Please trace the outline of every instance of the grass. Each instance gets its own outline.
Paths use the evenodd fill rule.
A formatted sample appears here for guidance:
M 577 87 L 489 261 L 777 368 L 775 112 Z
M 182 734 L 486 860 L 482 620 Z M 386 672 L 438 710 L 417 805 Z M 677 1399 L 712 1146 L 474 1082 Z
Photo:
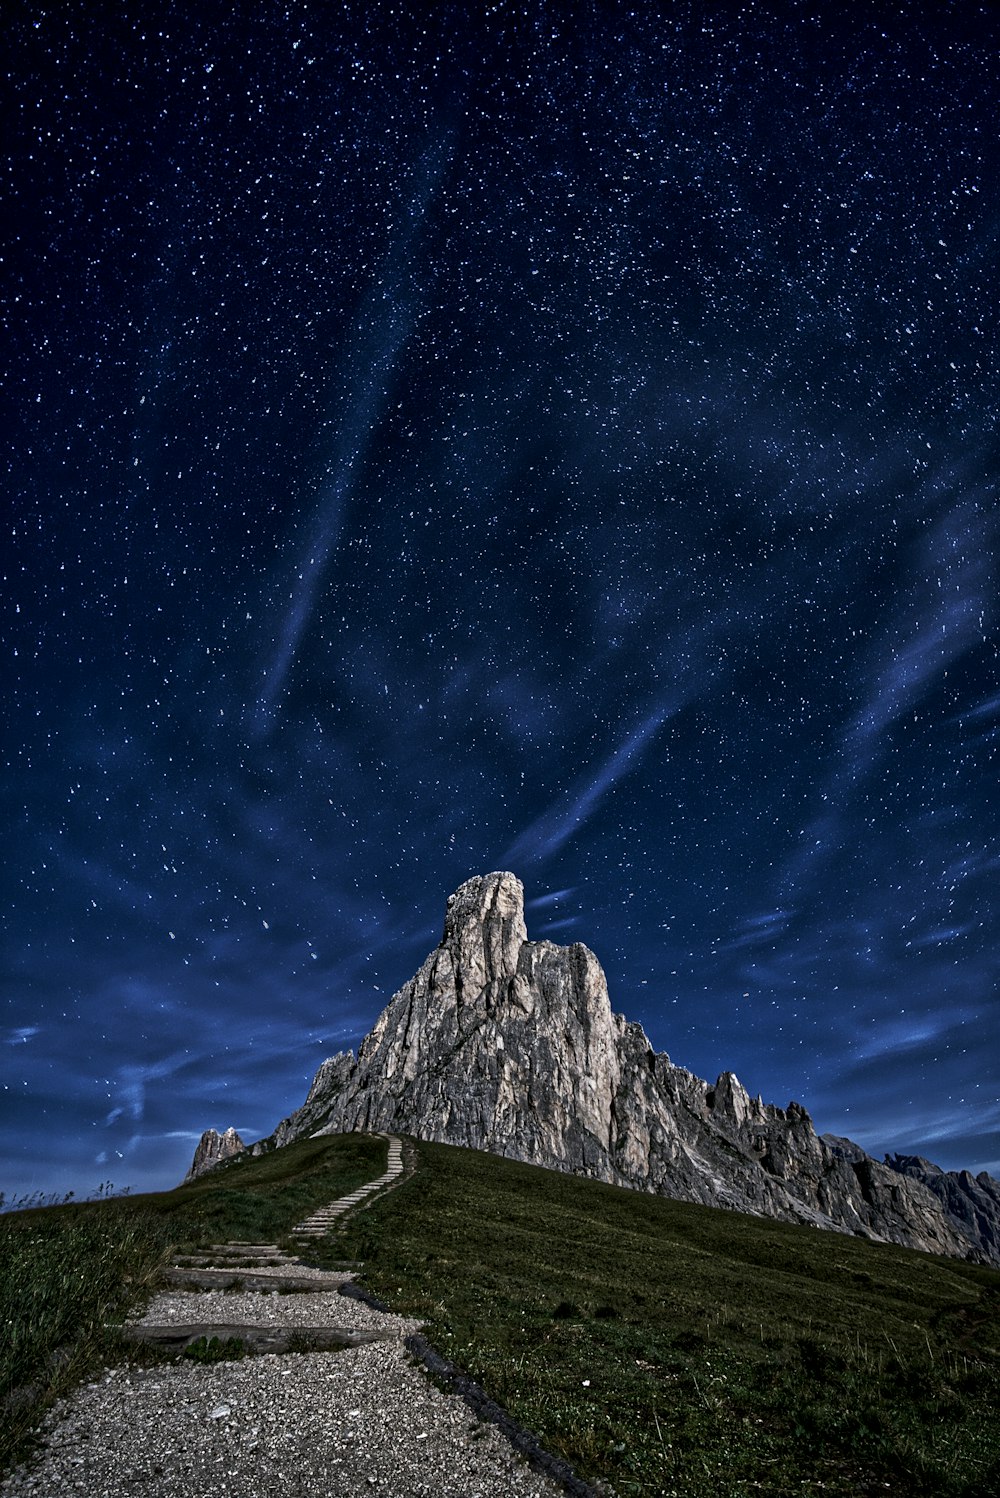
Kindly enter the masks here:
M 276 1243 L 310 1212 L 346 1194 L 386 1170 L 387 1147 L 383 1139 L 360 1135 L 342 1135 L 302 1140 L 255 1159 L 235 1157 L 197 1180 L 172 1192 L 137 1197 L 132 1200 L 156 1214 L 169 1228 L 179 1253 L 227 1241 Z
M 0 1472 L 19 1454 L 44 1408 L 117 1355 L 119 1341 L 113 1327 L 149 1292 L 168 1246 L 161 1222 L 129 1200 L 39 1209 L 0 1217 L 0 1460 Z
M 1000 1273 L 929 1255 L 621 1190 L 465 1150 L 420 1143 L 418 1175 L 353 1219 L 326 1252 L 365 1259 L 367 1282 L 396 1309 L 422 1316 L 430 1339 L 584 1477 L 609 1482 L 618 1494 L 724 1498 L 764 1494 L 922 1494 L 942 1498 L 979 1498 L 1000 1491 Z
M 272 1242 L 283 1237 L 304 1215 L 385 1171 L 387 1145 L 377 1138 L 351 1135 L 299 1142 L 256 1160 L 232 1160 L 197 1181 L 167 1193 L 40 1207 L 0 1215 L 0 1473 L 26 1452 L 30 1436 L 46 1407 L 99 1369 L 132 1356 L 117 1330 L 128 1315 L 146 1304 L 170 1255 L 233 1239 Z M 221 1355 L 217 1348 L 199 1349 L 205 1361 Z
M 421 1316 L 430 1340 L 589 1480 L 607 1482 L 617 1494 L 725 1498 L 812 1493 L 986 1498 L 1000 1489 L 1000 1273 L 931 1256 L 612 1188 L 469 1151 L 420 1143 L 418 1173 L 310 1250 L 310 1259 L 362 1258 L 370 1287 L 395 1308 Z M 114 1328 L 149 1296 L 166 1256 L 232 1239 L 280 1242 L 299 1218 L 385 1170 L 385 1142 L 358 1135 L 300 1141 L 257 1160 L 231 1161 L 197 1182 L 169 1193 L 14 1213 L 0 1219 L 0 1471 L 25 1449 L 25 1436 L 47 1403 L 101 1366 L 128 1355 Z M 208 1341 L 187 1354 L 206 1363 L 239 1350 Z

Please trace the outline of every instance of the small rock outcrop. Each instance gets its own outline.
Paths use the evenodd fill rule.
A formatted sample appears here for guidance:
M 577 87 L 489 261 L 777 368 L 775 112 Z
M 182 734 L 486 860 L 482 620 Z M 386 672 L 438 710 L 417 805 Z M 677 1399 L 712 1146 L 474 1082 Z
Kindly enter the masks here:
M 653 1050 L 641 1027 L 613 1013 L 601 964 L 588 947 L 527 940 L 522 884 L 512 873 L 498 872 L 468 880 L 448 901 L 442 942 L 382 1012 L 357 1054 L 343 1053 L 323 1062 L 303 1106 L 280 1124 L 268 1145 L 280 1146 L 307 1135 L 355 1130 L 409 1133 L 422 1139 L 462 1145 L 669 1196 L 888 1241 L 932 1252 L 1000 1264 L 996 1231 L 983 1225 L 984 1199 L 1000 1203 L 998 1183 L 944 1186 L 929 1171 L 878 1162 L 847 1140 L 817 1137 L 807 1110 L 793 1101 L 785 1110 L 752 1097 L 729 1071 L 710 1085 Z
M 225 1160 L 244 1152 L 246 1148 L 238 1133 L 230 1126 L 221 1136 L 214 1128 L 204 1131 L 197 1146 L 191 1167 L 185 1178 L 185 1183 L 193 1180 L 209 1171 Z

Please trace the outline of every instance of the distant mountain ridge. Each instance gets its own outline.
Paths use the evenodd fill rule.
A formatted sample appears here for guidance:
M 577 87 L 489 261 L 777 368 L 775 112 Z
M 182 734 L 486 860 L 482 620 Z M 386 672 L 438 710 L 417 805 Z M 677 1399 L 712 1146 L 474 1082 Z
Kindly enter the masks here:
M 468 879 L 448 901 L 442 942 L 389 1003 L 358 1051 L 339 1054 L 321 1064 L 304 1104 L 251 1150 L 256 1154 L 308 1135 L 353 1131 L 390 1131 L 472 1148 L 667 1196 L 891 1242 L 936 1253 L 1000 1265 L 1000 1184 L 986 1175 L 945 1172 L 918 1157 L 889 1157 L 881 1164 L 849 1140 L 817 1136 L 807 1111 L 794 1101 L 784 1110 L 751 1097 L 730 1071 L 711 1085 L 654 1052 L 641 1027 L 613 1013 L 601 964 L 586 946 L 527 941 L 522 883 L 508 871 Z M 221 1139 L 199 1146 L 210 1169 Z

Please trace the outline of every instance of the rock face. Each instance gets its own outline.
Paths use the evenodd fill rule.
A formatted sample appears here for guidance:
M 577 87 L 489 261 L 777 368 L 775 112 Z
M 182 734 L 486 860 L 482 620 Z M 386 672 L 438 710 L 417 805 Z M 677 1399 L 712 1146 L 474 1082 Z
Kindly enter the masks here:
M 1000 1264 L 996 1224 L 1000 1187 L 987 1176 L 967 1187 L 931 1167 L 877 1162 L 850 1141 L 817 1137 L 806 1109 L 792 1102 L 786 1110 L 751 1097 L 731 1072 L 710 1085 L 653 1051 L 642 1029 L 612 1012 L 602 967 L 588 947 L 527 941 L 521 881 L 501 871 L 469 880 L 449 899 L 442 942 L 384 1010 L 355 1058 L 349 1051 L 324 1062 L 302 1107 L 279 1125 L 269 1144 L 280 1146 L 305 1135 L 356 1130 L 393 1131 L 477 1149 L 664 1195 L 864 1236 L 943 1254 Z M 992 1227 L 984 1226 L 985 1199 L 993 1203 Z
M 210 1128 L 203 1133 L 197 1146 L 191 1168 L 185 1178 L 186 1183 L 204 1174 L 226 1159 L 244 1152 L 245 1146 L 237 1132 L 231 1126 L 221 1135 L 215 1130 Z
M 886 1165 L 909 1179 L 922 1182 L 943 1204 L 950 1219 L 961 1226 L 963 1233 L 980 1251 L 980 1257 L 987 1262 L 1000 1263 L 1000 1183 L 985 1172 L 973 1177 L 970 1171 L 948 1172 L 919 1156 L 897 1155 L 886 1155 Z

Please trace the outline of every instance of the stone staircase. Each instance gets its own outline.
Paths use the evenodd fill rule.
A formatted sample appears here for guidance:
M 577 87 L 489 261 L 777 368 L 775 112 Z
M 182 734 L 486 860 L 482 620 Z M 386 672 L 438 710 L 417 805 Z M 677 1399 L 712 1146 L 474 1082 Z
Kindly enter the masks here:
M 232 1240 L 179 1256 L 142 1317 L 123 1328 L 126 1339 L 154 1350 L 134 1364 L 112 1369 L 80 1392 L 48 1438 L 40 1479 L 34 1466 L 16 1493 L 35 1498 L 39 1493 L 132 1494 L 136 1498 L 204 1498 L 204 1494 L 338 1494 L 342 1498 L 371 1491 L 421 1498 L 437 1493 L 443 1498 L 557 1498 L 560 1491 L 596 1498 L 596 1491 L 567 1483 L 564 1473 L 475 1386 L 423 1342 L 419 1320 L 394 1313 L 353 1284 L 353 1262 L 320 1269 L 308 1262 L 320 1236 L 406 1178 L 414 1167 L 397 1137 L 383 1135 L 389 1146 L 387 1171 L 299 1224 L 297 1246 Z M 529 1472 L 518 1453 L 524 1454 L 539 1471 Z M 462 1397 L 434 1386 L 442 1379 Z M 434 1382 L 424 1376 L 419 1361 L 434 1372 Z
M 154 1344 L 175 1352 L 200 1341 L 238 1341 L 246 1351 L 279 1353 L 306 1342 L 314 1350 L 399 1340 L 403 1319 L 391 1316 L 374 1317 L 356 1304 L 349 1309 L 339 1298 L 351 1294 L 357 1263 L 344 1262 L 331 1269 L 319 1269 L 276 1244 L 232 1241 L 179 1257 L 163 1273 L 167 1285 L 174 1288 L 159 1297 L 142 1321 L 125 1328 L 129 1340 Z M 311 1214 L 289 1236 L 302 1240 L 298 1252 L 308 1254 L 307 1244 L 328 1233 L 350 1210 L 365 1206 L 404 1177 L 402 1141 L 396 1136 L 379 1135 L 388 1142 L 387 1170 L 383 1175 Z M 282 1302 L 269 1302 L 267 1323 L 255 1322 L 248 1309 L 260 1305 L 262 1296 L 304 1297 L 318 1312 L 305 1326 L 296 1315 L 284 1326 L 278 1312 Z M 389 1325 L 345 1325 L 344 1321 L 356 1322 L 359 1317 Z M 242 1306 L 245 1315 L 225 1314 L 228 1306 Z M 331 1325 L 331 1294 L 337 1297 L 338 1308 Z
M 317 1210 L 294 1228 L 290 1236 L 300 1238 L 321 1237 L 333 1228 L 346 1213 L 362 1205 L 367 1205 L 374 1196 L 388 1190 L 403 1177 L 402 1141 L 396 1136 L 380 1135 L 388 1140 L 388 1163 L 386 1172 L 380 1177 L 363 1185 L 344 1197 Z

